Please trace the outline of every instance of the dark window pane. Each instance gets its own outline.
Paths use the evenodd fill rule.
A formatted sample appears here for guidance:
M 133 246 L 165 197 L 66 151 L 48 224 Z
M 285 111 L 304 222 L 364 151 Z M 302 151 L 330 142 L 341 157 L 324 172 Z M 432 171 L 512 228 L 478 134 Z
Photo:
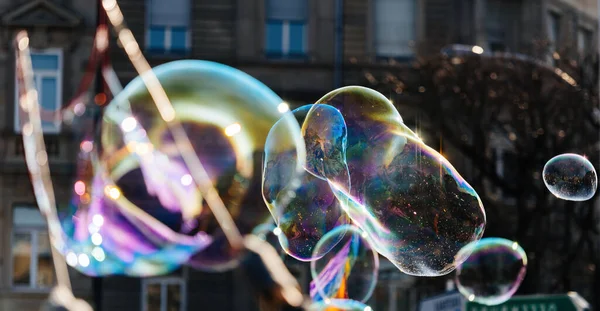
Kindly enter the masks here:
M 301 55 L 305 54 L 305 31 L 306 25 L 302 21 L 301 23 L 292 22 L 289 26 L 290 33 L 289 38 L 290 43 L 289 50 L 289 54 Z
M 160 310 L 161 304 L 161 285 L 159 284 L 150 284 L 146 287 L 147 291 L 147 310 L 145 311 L 162 311 Z
M 171 51 L 176 52 L 185 52 L 187 49 L 187 28 L 181 27 L 173 27 L 171 30 Z
M 171 284 L 167 285 L 167 311 L 180 311 L 182 301 L 182 297 L 181 286 L 178 284 Z
M 267 54 L 271 54 L 282 55 L 283 23 L 279 21 L 268 21 L 266 27 L 266 50 Z
M 53 77 L 42 77 L 40 80 L 41 86 L 37 88 L 40 90 L 39 95 L 39 100 L 40 104 L 44 110 L 49 111 L 55 111 L 59 109 L 57 97 L 58 86 L 57 79 Z M 55 120 L 43 120 L 42 125 L 43 129 L 48 129 L 50 130 L 56 128 Z
M 30 269 L 32 245 L 31 242 L 31 233 L 16 233 L 13 238 L 12 253 L 13 267 L 12 280 L 13 285 L 27 286 L 30 285 Z
M 149 38 L 148 49 L 151 51 L 164 52 L 165 48 L 165 35 L 166 31 L 165 27 L 158 26 L 154 26 L 149 28 Z
M 55 278 L 51 254 L 51 248 L 49 238 L 47 232 L 38 232 L 38 255 L 37 278 L 36 283 L 37 287 L 44 288 L 51 287 L 55 282 Z

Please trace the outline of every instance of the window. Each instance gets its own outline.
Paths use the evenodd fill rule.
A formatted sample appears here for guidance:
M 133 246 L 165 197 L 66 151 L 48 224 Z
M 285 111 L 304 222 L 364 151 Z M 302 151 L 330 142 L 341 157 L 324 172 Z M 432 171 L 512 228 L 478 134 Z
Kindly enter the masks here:
M 506 20 L 509 18 L 513 18 L 510 13 L 508 5 L 500 0 L 491 0 L 486 3 L 486 10 L 485 21 L 487 45 L 487 50 L 494 52 L 502 52 L 507 50 L 507 29 L 504 28 L 507 26 Z
M 592 32 L 587 29 L 583 28 L 579 28 L 578 31 L 577 35 L 577 39 L 578 51 L 580 55 L 584 56 L 591 53 L 591 37 L 592 37 L 591 33 Z
M 59 133 L 61 124 L 61 116 L 58 112 L 62 105 L 62 51 L 57 49 L 51 49 L 44 51 L 34 51 L 31 53 L 32 67 L 34 74 L 34 85 L 38 93 L 38 99 L 42 109 L 42 128 L 45 133 Z M 19 88 L 18 81 L 15 73 L 15 117 L 14 128 L 15 132 L 20 133 L 21 131 L 20 115 L 21 111 L 19 108 Z
M 42 217 L 38 209 L 34 207 L 16 207 L 13 212 L 12 252 L 12 276 L 11 280 L 14 288 L 27 290 L 48 289 L 52 287 L 55 282 L 55 278 L 51 254 L 51 248 L 45 221 Z
M 265 41 L 266 45 L 265 49 L 267 56 L 276 57 L 303 57 L 306 53 L 307 18 L 308 14 L 307 0 L 267 0 L 266 14 L 267 16 L 265 31 L 266 37 Z
M 148 0 L 148 20 L 147 29 L 146 48 L 148 52 L 155 53 L 184 54 L 189 50 L 190 24 L 190 0 Z
M 549 62 L 553 63 L 554 61 L 555 53 L 557 53 L 557 44 L 559 39 L 560 33 L 560 15 L 554 12 L 550 12 L 548 16 L 547 30 L 549 43 L 550 44 L 549 51 Z
M 184 277 L 162 277 L 158 278 L 143 279 L 142 283 L 142 311 L 181 311 L 186 310 L 186 283 Z
M 391 57 L 395 58 L 410 57 L 413 53 L 412 46 L 415 39 L 416 29 L 416 9 L 415 0 L 375 0 L 374 4 L 375 6 L 374 10 L 375 50 L 376 56 L 381 57 Z

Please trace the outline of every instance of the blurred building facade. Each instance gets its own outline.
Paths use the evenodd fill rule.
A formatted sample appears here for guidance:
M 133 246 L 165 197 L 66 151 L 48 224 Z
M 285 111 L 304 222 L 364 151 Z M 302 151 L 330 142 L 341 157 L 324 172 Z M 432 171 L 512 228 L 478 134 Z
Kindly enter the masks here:
M 591 0 L 250 0 L 119 0 L 125 18 L 152 65 L 187 58 L 212 60 L 233 66 L 257 78 L 278 93 L 292 108 L 313 102 L 336 87 L 364 83 L 363 69 L 385 70 L 391 61 L 408 65 L 414 57 L 438 53 L 444 46 L 456 43 L 481 46 L 484 50 L 519 52 L 551 61 L 566 53 L 573 57 L 595 53 L 598 42 L 598 3 Z M 0 186 L 0 310 L 38 310 L 40 301 L 46 297 L 54 280 L 45 225 L 37 210 L 24 160 L 16 106 L 15 57 L 12 40 L 17 30 L 25 28 L 30 31 L 38 89 L 42 90 L 41 101 L 46 109 L 56 110 L 74 95 L 85 70 L 92 45 L 97 15 L 96 4 L 88 0 L 0 0 L 0 31 L 2 43 L 0 47 L 0 98 L 4 102 L 0 109 Z M 251 286 L 239 270 L 220 274 L 203 273 L 183 269 L 174 275 L 143 280 L 119 277 L 104 278 L 102 282 L 103 310 L 137 310 L 178 311 L 198 309 L 207 310 L 256 310 L 250 291 Z M 415 279 L 402 275 L 392 265 L 383 264 L 381 277 L 372 302 L 374 310 L 415 310 L 419 300 L 444 289 L 445 280 L 432 287 L 414 287 Z M 74 155 L 69 133 L 57 118 L 44 124 L 53 179 L 59 202 L 68 202 L 72 186 Z M 114 44 L 109 56 L 121 81 L 124 85 L 137 75 L 121 50 Z M 71 271 L 75 291 L 79 296 L 92 300 L 92 279 Z M 305 265 L 295 270 L 306 288 L 309 280 Z

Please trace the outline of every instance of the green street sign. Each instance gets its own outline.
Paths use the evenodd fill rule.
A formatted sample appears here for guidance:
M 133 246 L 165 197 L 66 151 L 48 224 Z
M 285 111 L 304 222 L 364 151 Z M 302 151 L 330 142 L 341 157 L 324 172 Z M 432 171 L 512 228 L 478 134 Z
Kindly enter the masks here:
M 467 301 L 466 306 L 466 311 L 589 311 L 589 303 L 575 292 L 569 292 L 568 294 L 562 295 L 542 295 L 516 296 L 501 304 L 493 306 L 489 306 Z

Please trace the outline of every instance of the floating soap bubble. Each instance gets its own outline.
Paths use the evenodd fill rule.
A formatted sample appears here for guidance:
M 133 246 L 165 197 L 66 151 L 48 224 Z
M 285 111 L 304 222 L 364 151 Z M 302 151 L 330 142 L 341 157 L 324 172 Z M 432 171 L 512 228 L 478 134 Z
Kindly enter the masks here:
M 561 154 L 549 160 L 545 165 L 543 171 L 543 179 L 546 186 L 552 194 L 561 199 L 573 201 L 584 201 L 593 197 L 597 189 L 598 180 L 596 171 L 590 161 L 584 157 L 576 154 Z
M 370 298 L 377 282 L 379 263 L 378 255 L 368 242 L 366 233 L 354 226 L 345 225 L 337 228 L 324 235 L 314 248 L 314 253 L 321 253 L 321 247 L 330 249 L 322 258 L 311 262 L 311 273 L 313 279 L 311 283 L 310 295 L 313 300 L 328 302 L 334 299 L 347 299 L 364 302 Z M 337 242 L 331 250 L 331 242 Z
M 61 224 L 69 243 L 58 248 L 72 265 L 88 275 L 125 274 L 143 276 L 164 274 L 186 263 L 205 270 L 223 270 L 237 266 L 241 253 L 233 252 L 221 229 L 214 218 L 188 168 L 172 134 L 156 108 L 142 80 L 138 76 L 106 107 L 98 136 L 80 142 L 82 155 L 91 157 L 82 162 L 78 171 L 78 179 L 73 185 L 73 197 L 69 208 L 61 210 Z M 300 126 L 293 117 L 286 118 L 277 108 L 283 101 L 260 82 L 231 67 L 207 61 L 177 61 L 157 67 L 153 70 L 174 107 L 175 115 L 192 143 L 188 153 L 199 158 L 210 179 L 242 234 L 250 233 L 256 226 L 267 221 L 269 215 L 259 194 L 262 152 L 269 129 L 278 121 L 294 153 L 301 152 L 300 158 L 305 158 Z M 90 158 L 97 154 L 96 165 Z
M 306 159 L 299 159 L 292 157 L 290 152 L 279 152 L 288 135 L 276 123 L 267 139 L 265 154 L 265 167 L 263 177 L 263 196 L 281 232 L 281 245 L 290 256 L 302 261 L 313 260 L 324 255 L 337 241 L 331 240 L 329 245 L 321 247 L 318 252 L 314 251 L 315 244 L 329 231 L 350 221 L 342 210 L 339 202 L 329 187 L 327 180 L 331 179 L 340 184 L 348 185 L 349 181 L 348 171 L 345 161 L 345 151 L 346 129 L 343 118 L 334 107 L 323 105 L 308 105 L 297 109 L 291 113 L 302 126 L 302 132 L 306 148 Z
M 374 311 L 371 307 L 360 302 L 348 299 L 331 299 L 326 302 L 324 301 L 312 303 L 308 308 L 309 311 L 329 311 L 336 310 L 359 311 Z
M 507 301 L 517 290 L 526 274 L 527 258 L 525 252 L 517 242 L 512 241 L 500 238 L 484 238 L 482 240 L 469 244 L 462 249 L 460 253 L 470 257 L 456 269 L 456 283 L 459 290 L 468 300 L 487 305 L 496 305 Z
M 475 191 L 443 156 L 423 143 L 414 133 L 403 124 L 399 114 L 387 99 L 375 91 L 360 87 L 344 87 L 328 94 L 317 102 L 330 105 L 340 110 L 348 128 L 347 157 L 351 188 L 330 181 L 332 189 L 353 221 L 370 236 L 374 248 L 398 267 L 404 273 L 421 276 L 436 276 L 450 273 L 467 256 L 456 256 L 462 247 L 481 238 L 486 222 L 484 209 L 480 199 Z

